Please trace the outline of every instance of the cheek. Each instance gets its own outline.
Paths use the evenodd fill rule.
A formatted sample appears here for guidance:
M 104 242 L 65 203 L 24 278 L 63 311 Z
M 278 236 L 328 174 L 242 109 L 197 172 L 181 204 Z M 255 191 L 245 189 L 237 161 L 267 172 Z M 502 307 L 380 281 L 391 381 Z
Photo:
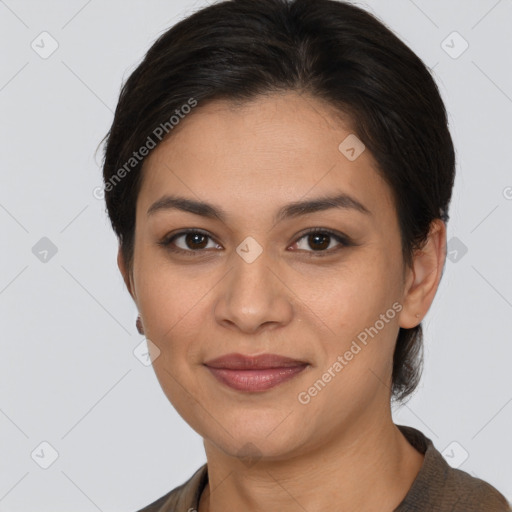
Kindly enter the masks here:
M 172 271 L 161 268 L 157 271 L 149 265 L 138 277 L 140 285 L 139 308 L 146 325 L 146 337 L 158 347 L 159 352 L 152 364 L 156 376 L 164 393 L 180 415 L 194 428 L 199 431 L 202 425 L 207 422 L 207 418 L 201 418 L 204 412 L 198 404 L 204 391 L 198 386 L 197 367 L 193 363 L 198 361 L 201 342 L 205 340 L 203 329 L 205 314 L 205 283 L 184 277 L 174 270 Z
M 160 338 L 175 325 L 197 304 L 204 292 L 205 283 L 195 279 L 186 278 L 192 272 L 188 269 L 182 271 L 177 267 L 172 265 L 162 256 L 163 252 L 162 248 L 144 247 L 139 246 L 140 249 L 136 256 L 134 277 L 139 309 L 155 338 Z
M 294 284 L 295 290 L 309 307 L 325 325 L 330 328 L 331 334 L 338 335 L 343 339 L 356 335 L 359 331 L 374 324 L 378 320 L 380 315 L 385 313 L 399 297 L 398 289 L 396 285 L 396 270 L 388 264 L 366 257 L 361 257 L 357 263 L 323 276 L 317 276 L 313 279 L 304 279 L 302 288 L 298 286 L 298 282 Z
M 360 259 L 358 264 L 350 267 L 350 271 L 342 271 L 328 279 L 321 281 L 323 293 L 318 290 L 308 300 L 309 309 L 315 313 L 309 316 L 318 318 L 329 328 L 321 338 L 323 353 L 314 377 L 332 380 L 333 384 L 329 384 L 330 391 L 339 395 L 352 394 L 357 395 L 373 385 L 378 385 L 378 379 L 386 381 L 392 359 L 396 337 L 398 333 L 399 290 L 395 282 L 400 269 L 382 257 L 378 260 L 369 257 Z M 329 371 L 336 374 L 336 379 L 324 374 Z
M 188 278 L 170 267 L 141 258 L 136 277 L 138 288 L 137 292 L 139 311 L 144 321 L 145 335 L 159 350 L 158 356 L 153 362 L 153 368 L 166 394 L 173 403 L 177 400 L 181 385 L 190 388 L 190 361 L 198 360 L 199 340 L 205 337 L 198 335 L 204 322 L 205 292 L 205 281 Z

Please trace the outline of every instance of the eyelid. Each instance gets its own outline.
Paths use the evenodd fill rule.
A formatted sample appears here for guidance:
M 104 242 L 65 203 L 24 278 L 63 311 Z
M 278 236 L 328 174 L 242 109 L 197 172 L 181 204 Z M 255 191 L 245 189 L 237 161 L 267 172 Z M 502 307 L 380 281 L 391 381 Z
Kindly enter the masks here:
M 304 252 L 309 253 L 313 256 L 331 255 L 343 248 L 357 245 L 346 235 L 333 229 L 318 227 L 313 227 L 305 230 L 296 235 L 291 245 L 294 245 L 309 234 L 318 233 L 330 236 L 336 240 L 339 244 L 338 248 L 320 251 L 309 251 L 299 250 L 293 252 Z M 198 228 L 186 228 L 170 235 L 167 235 L 157 244 L 172 252 L 197 256 L 198 254 L 210 252 L 205 249 L 183 249 L 176 247 L 171 248 L 171 245 L 174 240 L 180 237 L 191 233 L 195 233 L 203 235 L 218 245 L 222 245 L 205 230 Z
M 199 234 L 203 235 L 212 241 L 219 245 L 221 245 L 206 231 L 199 228 L 187 228 L 171 234 L 165 235 L 162 240 L 157 243 L 165 249 L 175 253 L 185 253 L 191 255 L 197 255 L 202 252 L 206 252 L 204 249 L 200 250 L 188 250 L 182 249 L 178 247 L 171 247 L 171 246 L 175 239 L 188 234 Z
M 318 233 L 325 234 L 329 235 L 338 240 L 348 245 L 352 243 L 351 239 L 348 236 L 341 232 L 328 228 L 316 227 L 308 228 L 297 235 L 296 241 L 300 240 L 305 236 L 314 233 Z

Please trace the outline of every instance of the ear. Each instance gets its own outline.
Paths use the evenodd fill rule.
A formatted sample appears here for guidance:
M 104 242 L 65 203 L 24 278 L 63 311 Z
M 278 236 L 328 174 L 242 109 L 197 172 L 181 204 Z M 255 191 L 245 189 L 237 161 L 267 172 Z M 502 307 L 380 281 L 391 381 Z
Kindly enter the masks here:
M 446 257 L 446 224 L 440 219 L 435 219 L 431 224 L 428 238 L 423 247 L 414 253 L 412 268 L 408 269 L 402 302 L 403 308 L 400 313 L 399 324 L 401 328 L 412 328 L 418 325 L 429 309 L 436 293 L 442 275 Z
M 126 286 L 131 296 L 135 300 L 133 283 L 131 273 L 128 271 L 125 260 L 122 253 L 120 245 L 119 247 L 117 257 L 117 264 L 119 269 L 121 273 Z

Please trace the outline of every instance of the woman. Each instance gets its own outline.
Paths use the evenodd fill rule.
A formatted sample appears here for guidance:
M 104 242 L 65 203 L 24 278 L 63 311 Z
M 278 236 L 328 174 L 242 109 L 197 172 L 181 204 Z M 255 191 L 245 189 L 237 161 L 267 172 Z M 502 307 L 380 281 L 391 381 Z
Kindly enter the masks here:
M 177 411 L 204 440 L 207 462 L 185 483 L 142 510 L 147 511 L 269 511 L 318 510 L 399 511 L 510 511 L 505 498 L 491 485 L 449 466 L 421 431 L 392 423 L 391 401 L 403 402 L 417 387 L 421 369 L 422 320 L 434 299 L 443 271 L 446 253 L 446 224 L 454 180 L 455 158 L 444 106 L 433 79 L 421 60 L 376 18 L 351 4 L 329 0 L 233 0 L 206 7 L 171 28 L 157 40 L 123 87 L 105 149 L 104 175 L 106 205 L 119 242 L 118 265 L 140 314 L 136 326 L 147 338 L 155 372 L 164 392 Z

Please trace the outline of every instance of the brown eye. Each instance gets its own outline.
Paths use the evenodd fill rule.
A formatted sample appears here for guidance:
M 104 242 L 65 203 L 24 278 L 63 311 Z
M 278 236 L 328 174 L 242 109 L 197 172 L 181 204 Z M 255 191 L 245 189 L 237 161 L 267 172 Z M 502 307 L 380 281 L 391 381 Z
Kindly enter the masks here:
M 193 250 L 198 249 L 204 249 L 207 244 L 207 236 L 200 233 L 188 233 L 184 235 L 184 243 L 188 248 Z
M 298 250 L 310 253 L 310 255 L 319 256 L 331 254 L 349 246 L 354 245 L 349 238 L 342 234 L 328 230 L 313 228 L 304 233 L 295 243 L 293 250 Z M 204 232 L 194 229 L 188 229 L 164 238 L 159 244 L 171 252 L 182 253 L 192 256 L 211 252 L 206 249 L 223 249 L 220 245 L 213 240 L 211 236 Z
M 302 235 L 294 245 L 296 249 L 312 253 L 318 253 L 318 255 L 323 255 L 322 253 L 330 254 L 351 245 L 352 245 L 347 236 L 330 231 L 322 230 L 314 228 Z
M 309 246 L 315 250 L 327 249 L 330 244 L 331 238 L 329 235 L 318 233 L 320 234 L 312 234 L 307 236 Z
M 191 229 L 189 230 L 182 231 L 164 239 L 159 244 L 167 248 L 168 250 L 176 252 L 188 253 L 191 255 L 204 251 L 205 249 L 216 248 L 220 247 L 209 235 L 200 231 Z

